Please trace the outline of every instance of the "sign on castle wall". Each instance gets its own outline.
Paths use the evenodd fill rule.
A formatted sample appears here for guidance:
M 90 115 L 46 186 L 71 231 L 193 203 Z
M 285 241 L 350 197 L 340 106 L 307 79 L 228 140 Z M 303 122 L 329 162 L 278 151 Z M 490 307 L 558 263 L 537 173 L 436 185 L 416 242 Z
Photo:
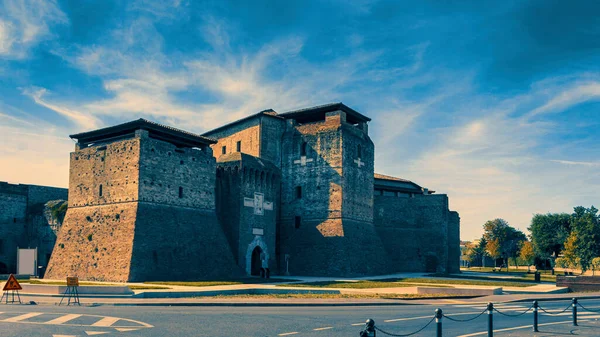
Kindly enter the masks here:
M 253 207 L 255 215 L 264 215 L 264 210 L 273 210 L 273 202 L 264 200 L 264 193 L 254 192 L 254 198 L 250 198 L 246 197 L 244 199 L 244 207 Z

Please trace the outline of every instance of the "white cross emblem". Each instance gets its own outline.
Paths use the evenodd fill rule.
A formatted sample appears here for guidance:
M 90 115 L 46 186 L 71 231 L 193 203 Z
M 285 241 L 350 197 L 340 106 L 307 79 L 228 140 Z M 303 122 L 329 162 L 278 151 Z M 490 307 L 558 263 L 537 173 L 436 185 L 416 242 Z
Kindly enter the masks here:
M 306 166 L 306 164 L 313 161 L 313 159 L 311 158 L 307 159 L 306 156 L 301 156 L 301 159 L 297 160 L 294 160 L 294 164 L 301 164 L 301 166 Z
M 353 161 L 358 165 L 359 168 L 365 165 L 365 163 L 361 161 L 361 158 L 359 158 Z
M 264 215 L 264 210 L 273 210 L 273 202 L 267 201 L 264 200 L 264 193 L 254 192 L 254 198 L 250 198 L 244 197 L 244 207 L 253 207 L 255 215 Z

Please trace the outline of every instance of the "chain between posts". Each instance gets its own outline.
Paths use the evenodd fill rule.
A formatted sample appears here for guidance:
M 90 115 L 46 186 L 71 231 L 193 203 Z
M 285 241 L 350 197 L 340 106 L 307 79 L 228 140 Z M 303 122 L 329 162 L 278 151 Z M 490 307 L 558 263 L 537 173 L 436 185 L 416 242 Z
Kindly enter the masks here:
M 376 325 L 374 328 L 375 330 L 380 332 L 386 335 L 394 337 L 405 337 L 414 335 L 422 331 L 428 327 L 436 318 L 435 315 L 427 324 L 420 329 L 412 333 L 408 334 L 393 334 L 380 329 Z
M 594 312 L 600 312 L 600 310 L 593 310 L 585 307 L 580 303 L 578 301 L 577 305 L 578 305 L 583 309 L 587 311 Z
M 531 311 L 533 312 L 533 331 L 538 333 L 538 322 L 539 310 L 549 315 L 561 315 L 571 308 L 572 312 L 573 326 L 577 326 L 577 306 L 578 306 L 587 311 L 594 312 L 600 312 L 600 310 L 596 310 L 588 309 L 578 302 L 577 298 L 573 298 L 570 304 L 563 310 L 559 312 L 551 312 L 538 305 L 538 301 L 533 301 L 533 304 L 529 308 L 522 312 L 513 315 L 504 313 L 495 308 L 493 303 L 488 303 L 485 309 L 480 313 L 475 316 L 468 319 L 456 319 L 442 313 L 442 309 L 436 309 L 434 317 L 424 326 L 420 329 L 412 333 L 406 334 L 396 334 L 390 333 L 377 327 L 372 320 L 368 320 L 367 323 L 372 322 L 369 331 L 373 332 L 373 334 L 363 336 L 375 336 L 374 332 L 377 331 L 383 334 L 394 337 L 405 337 L 414 335 L 424 330 L 435 320 L 436 322 L 436 336 L 441 337 L 442 335 L 442 318 L 445 318 L 451 321 L 458 322 L 467 322 L 472 321 L 480 317 L 487 312 L 488 314 L 488 337 L 493 337 L 493 313 L 494 311 L 504 316 L 511 317 L 519 317 Z M 367 324 L 367 328 L 369 328 L 369 324 Z
M 500 311 L 495 308 L 493 308 L 494 311 L 504 316 L 511 317 L 518 317 L 523 315 L 532 310 L 534 306 L 532 305 L 525 311 L 521 313 L 512 315 L 513 314 L 507 314 Z
M 443 315 L 443 317 L 451 321 L 458 322 L 468 322 L 476 319 L 480 317 L 484 314 L 486 313 L 487 309 L 486 307 L 480 314 L 479 314 L 474 317 L 468 319 L 464 319 L 464 320 L 452 318 L 446 315 Z

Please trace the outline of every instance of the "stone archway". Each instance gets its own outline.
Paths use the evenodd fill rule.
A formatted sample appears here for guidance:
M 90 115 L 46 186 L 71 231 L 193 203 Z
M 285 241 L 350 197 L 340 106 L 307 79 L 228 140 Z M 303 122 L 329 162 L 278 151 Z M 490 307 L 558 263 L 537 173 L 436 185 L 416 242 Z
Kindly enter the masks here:
M 260 246 L 256 246 L 252 252 L 251 260 L 250 275 L 254 276 L 258 276 L 261 275 L 261 270 L 262 262 L 261 260 L 262 250 Z
M 260 248 L 259 257 L 262 252 L 267 260 L 270 258 L 268 248 L 262 237 L 257 235 L 254 239 L 248 246 L 246 256 L 246 266 L 245 270 L 247 275 L 253 275 L 252 271 L 253 259 L 253 254 L 256 248 Z M 260 269 L 261 265 L 259 264 L 258 268 Z M 260 257 L 259 260 L 260 263 Z

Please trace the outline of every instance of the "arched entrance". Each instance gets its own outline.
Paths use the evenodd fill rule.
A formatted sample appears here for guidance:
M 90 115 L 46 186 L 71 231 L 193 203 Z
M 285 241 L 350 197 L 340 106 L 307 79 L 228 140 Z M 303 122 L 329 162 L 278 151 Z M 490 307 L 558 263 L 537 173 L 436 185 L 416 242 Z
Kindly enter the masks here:
M 252 252 L 251 263 L 251 275 L 255 276 L 259 276 L 260 274 L 262 263 L 261 258 L 262 252 L 262 248 L 261 250 L 260 246 L 256 246 Z

